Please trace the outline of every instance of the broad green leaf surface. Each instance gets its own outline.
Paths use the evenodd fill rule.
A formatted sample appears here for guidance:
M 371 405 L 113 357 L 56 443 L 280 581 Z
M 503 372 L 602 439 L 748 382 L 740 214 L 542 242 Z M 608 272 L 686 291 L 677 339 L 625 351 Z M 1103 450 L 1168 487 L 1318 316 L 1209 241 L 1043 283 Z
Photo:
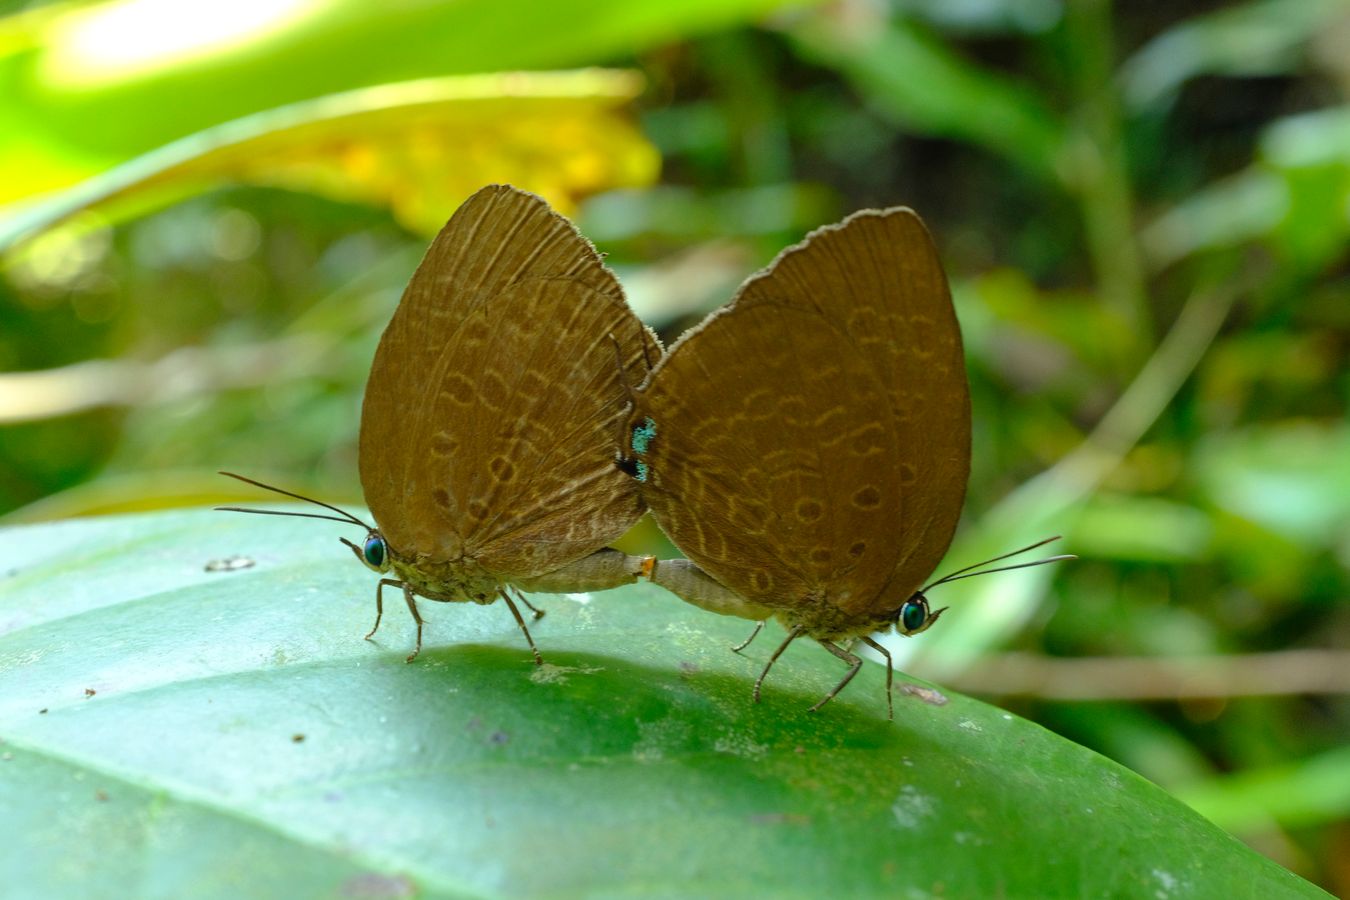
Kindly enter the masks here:
M 817 647 L 795 646 L 779 661 L 760 706 L 750 704 L 750 681 L 781 633 L 775 628 L 740 657 L 726 650 L 747 624 L 702 613 L 647 585 L 585 597 L 539 597 L 550 613 L 532 628 L 549 665 L 536 669 L 505 608 L 426 603 L 427 649 L 409 666 L 412 624 L 395 601 L 375 642 L 360 640 L 371 622 L 374 579 L 336 541 L 337 525 L 193 511 L 32 526 L 0 531 L 0 805 L 7 825 L 0 846 L 0 884 L 40 897 L 397 896 L 849 896 L 1052 897 L 1323 896 L 1317 889 L 1256 854 L 1128 770 L 998 709 L 955 695 L 897 690 L 897 721 L 884 719 L 883 669 L 868 664 L 850 689 L 818 715 L 805 711 L 841 673 L 839 662 Z M 211 573 L 206 564 L 237 554 L 257 561 L 251 568 Z

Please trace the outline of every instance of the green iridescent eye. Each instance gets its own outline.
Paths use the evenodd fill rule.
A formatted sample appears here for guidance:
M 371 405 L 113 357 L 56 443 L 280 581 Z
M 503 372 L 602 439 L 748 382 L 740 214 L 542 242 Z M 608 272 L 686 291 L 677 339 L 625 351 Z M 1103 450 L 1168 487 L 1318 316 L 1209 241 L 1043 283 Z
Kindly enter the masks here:
M 909 633 L 917 631 L 922 628 L 928 618 L 928 607 L 926 601 L 910 599 L 902 608 L 899 619 L 903 631 Z
M 374 568 L 382 568 L 386 553 L 386 546 L 382 538 L 377 535 L 370 535 L 363 547 L 363 553 L 365 561 Z

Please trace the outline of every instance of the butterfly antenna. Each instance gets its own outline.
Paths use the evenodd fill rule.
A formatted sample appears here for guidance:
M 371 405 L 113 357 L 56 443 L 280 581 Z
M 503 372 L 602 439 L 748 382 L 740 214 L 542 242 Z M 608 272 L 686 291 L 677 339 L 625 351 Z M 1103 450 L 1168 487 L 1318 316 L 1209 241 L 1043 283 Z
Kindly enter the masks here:
M 339 514 L 342 518 L 317 514 L 266 510 L 234 507 L 217 507 L 217 511 L 232 511 L 252 514 L 303 517 L 335 521 L 358 525 L 370 531 L 376 530 L 364 521 L 335 506 L 234 473 L 222 471 L 218 473 L 266 490 L 323 507 Z
M 644 363 L 649 376 L 653 367 L 653 363 L 648 354 L 649 347 L 647 338 L 648 334 L 647 327 L 638 321 L 639 336 L 639 344 L 642 349 Z
M 1032 550 L 1059 539 L 1061 536 L 1056 535 L 1011 552 L 963 568 L 950 573 L 923 587 L 920 592 L 923 593 L 936 586 L 960 579 L 1006 571 L 1043 565 L 1061 561 L 1077 559 L 1077 555 L 1067 554 L 1057 555 L 1043 559 L 988 569 L 982 567 Z
M 636 400 L 634 387 L 628 378 L 628 374 L 624 363 L 621 344 L 611 331 L 608 337 L 614 349 L 616 365 L 619 379 L 628 397 L 630 404 L 636 405 Z

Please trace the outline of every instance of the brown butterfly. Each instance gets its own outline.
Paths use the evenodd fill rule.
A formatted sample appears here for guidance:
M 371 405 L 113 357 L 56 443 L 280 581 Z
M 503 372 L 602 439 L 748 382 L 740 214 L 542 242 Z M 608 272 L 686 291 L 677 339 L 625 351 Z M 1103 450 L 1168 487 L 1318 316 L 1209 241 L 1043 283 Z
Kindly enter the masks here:
M 836 225 L 817 230 L 744 284 L 733 300 L 679 340 L 635 391 L 622 467 L 642 485 L 642 494 L 657 521 L 688 560 L 663 561 L 650 567 L 649 578 L 701 608 L 760 621 L 775 616 L 789 631 L 755 684 L 755 700 L 769 668 L 792 640 L 807 634 L 851 666 L 847 674 L 813 710 L 832 699 L 858 672 L 862 661 L 837 641 L 857 638 L 887 658 L 890 704 L 891 655 L 869 635 L 890 626 L 909 636 L 930 628 L 943 611 L 931 611 L 921 585 L 947 551 L 961 511 L 970 467 L 971 411 L 959 329 L 936 249 L 918 216 L 906 208 L 860 211 Z
M 628 384 L 642 380 L 662 350 L 626 304 L 618 282 L 589 242 L 539 197 L 509 186 L 495 185 L 480 189 L 460 207 L 434 241 L 410 282 L 376 352 L 363 403 L 359 448 L 360 480 L 375 526 L 339 509 L 229 472 L 222 474 L 329 509 L 340 516 L 227 507 L 232 511 L 331 519 L 367 529 L 361 545 L 342 539 L 362 563 L 380 574 L 374 635 L 382 616 L 382 589 L 399 588 L 417 625 L 417 642 L 409 662 L 421 651 L 423 623 L 415 599 L 486 604 L 504 599 L 534 653 L 536 664 L 542 661 L 511 594 L 536 613 L 519 591 L 564 592 L 599 590 L 636 581 L 643 561 L 606 547 L 634 524 L 644 511 L 637 485 L 614 467 L 615 439 L 627 412 Z

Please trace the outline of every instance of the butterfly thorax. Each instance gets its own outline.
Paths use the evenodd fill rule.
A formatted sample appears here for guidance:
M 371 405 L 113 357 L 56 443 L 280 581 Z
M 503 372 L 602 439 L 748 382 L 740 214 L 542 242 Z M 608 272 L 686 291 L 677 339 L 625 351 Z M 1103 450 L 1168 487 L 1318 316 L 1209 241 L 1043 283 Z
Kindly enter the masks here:
M 828 640 L 836 640 L 867 635 L 884 630 L 894 622 L 895 612 L 862 613 L 846 611 L 833 603 L 827 592 L 814 590 L 790 609 L 781 609 L 774 615 L 788 629 L 799 627 L 811 637 Z
M 406 559 L 391 550 L 391 567 L 399 579 L 411 586 L 414 592 L 423 597 L 441 602 L 469 602 L 489 604 L 497 599 L 500 580 L 488 573 L 473 559 L 437 560 L 426 557 Z

